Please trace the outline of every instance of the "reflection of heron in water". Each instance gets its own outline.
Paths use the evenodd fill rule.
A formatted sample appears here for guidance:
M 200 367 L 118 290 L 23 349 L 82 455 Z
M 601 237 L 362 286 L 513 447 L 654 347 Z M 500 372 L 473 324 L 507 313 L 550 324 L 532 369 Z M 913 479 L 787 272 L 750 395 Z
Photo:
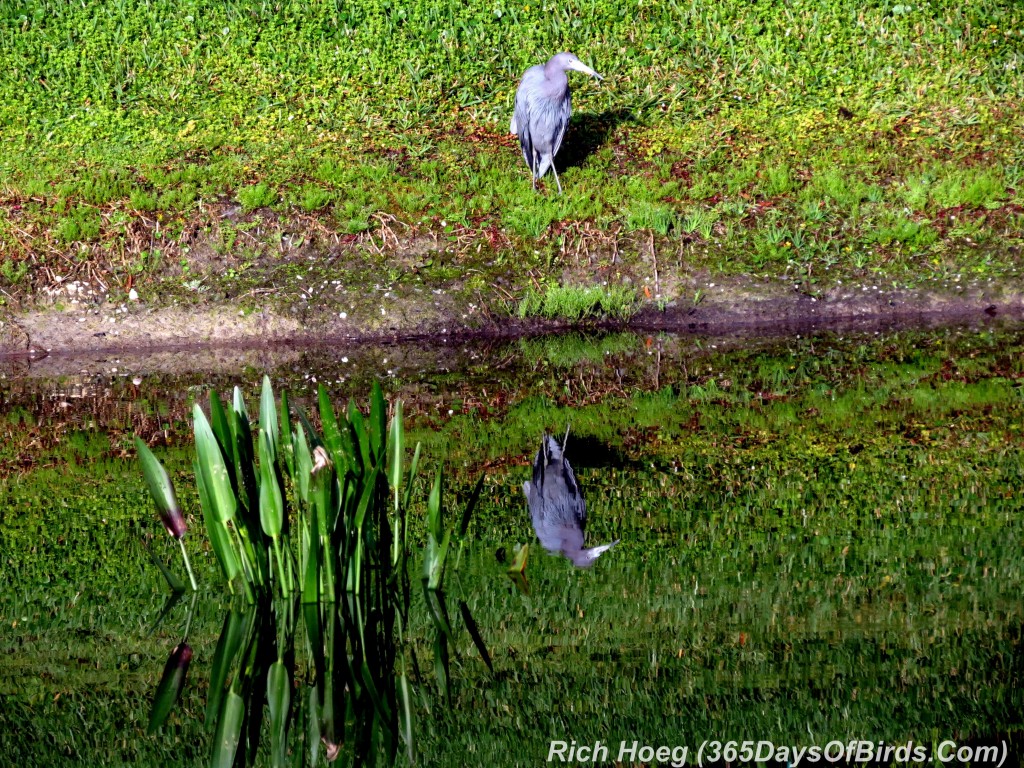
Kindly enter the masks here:
M 528 503 L 534 528 L 543 547 L 551 553 L 564 555 L 578 567 L 588 567 L 602 554 L 618 542 L 585 549 L 584 544 L 586 517 L 586 505 L 571 467 L 564 456 L 565 441 L 561 446 L 552 436 L 545 434 L 533 464 L 533 479 L 524 483 L 523 487 Z

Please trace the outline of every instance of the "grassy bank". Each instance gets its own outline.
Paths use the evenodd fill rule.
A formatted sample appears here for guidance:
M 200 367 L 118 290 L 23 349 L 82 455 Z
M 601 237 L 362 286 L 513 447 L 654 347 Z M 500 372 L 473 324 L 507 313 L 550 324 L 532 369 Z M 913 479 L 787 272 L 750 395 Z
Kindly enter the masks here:
M 34 2 L 0 8 L 0 141 L 0 277 L 6 302 L 122 299 L 133 287 L 148 301 L 297 302 L 297 279 L 321 280 L 330 290 L 301 301 L 334 310 L 371 281 L 385 288 L 429 287 L 491 302 L 488 309 L 514 311 L 526 287 L 563 280 L 588 282 L 595 265 L 606 266 L 600 280 L 653 300 L 674 300 L 695 275 L 783 275 L 813 294 L 841 280 L 889 278 L 908 286 L 929 278 L 999 278 L 1016 274 L 1024 228 L 1024 134 L 1019 117 L 1024 97 L 1024 10 L 1016 2 L 892 4 L 838 0 L 825 4 L 571 2 L 564 4 L 358 3 L 156 2 L 146 4 Z M 602 84 L 574 80 L 576 117 L 559 158 L 567 194 L 535 194 L 507 124 L 518 75 L 560 48 L 573 50 L 608 78 Z

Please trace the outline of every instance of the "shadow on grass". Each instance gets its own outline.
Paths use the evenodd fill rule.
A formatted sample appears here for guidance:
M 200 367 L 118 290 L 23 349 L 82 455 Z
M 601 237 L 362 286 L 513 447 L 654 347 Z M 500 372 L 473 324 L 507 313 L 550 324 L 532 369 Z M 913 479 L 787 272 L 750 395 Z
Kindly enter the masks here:
M 573 466 L 580 468 L 594 468 L 601 469 L 611 467 L 620 469 L 625 468 L 642 466 L 642 462 L 631 459 L 625 450 L 589 435 L 583 435 L 577 436 L 571 433 L 565 447 L 565 454 Z M 564 436 L 557 436 L 560 443 Z
M 588 157 L 606 143 L 609 137 L 619 125 L 636 121 L 631 111 L 626 109 L 604 111 L 598 114 L 584 113 L 573 116 L 566 136 L 556 159 L 558 170 L 582 166 Z

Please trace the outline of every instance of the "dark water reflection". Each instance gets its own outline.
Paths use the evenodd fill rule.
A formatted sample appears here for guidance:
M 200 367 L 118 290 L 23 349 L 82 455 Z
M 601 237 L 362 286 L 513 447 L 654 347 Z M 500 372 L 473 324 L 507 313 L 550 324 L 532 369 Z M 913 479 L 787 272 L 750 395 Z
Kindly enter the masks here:
M 451 650 L 450 699 L 440 693 L 433 671 L 435 630 L 415 593 L 407 654 L 417 667 L 417 747 L 425 764 L 539 765 L 575 746 L 605 745 L 612 763 L 626 741 L 626 762 L 653 763 L 639 748 L 688 747 L 687 765 L 705 740 L 750 740 L 800 748 L 855 739 L 899 746 L 1005 742 L 1016 761 L 1024 712 L 1022 488 L 1024 435 L 1024 336 L 1015 331 L 967 330 L 755 341 L 617 336 L 600 339 L 537 339 L 502 347 L 293 349 L 270 374 L 302 404 L 325 381 L 336 401 L 364 398 L 374 376 L 405 403 L 411 439 L 423 441 L 427 463 L 445 459 L 455 515 L 482 471 L 487 475 L 481 502 L 446 588 L 452 622 L 464 602 L 488 650 L 494 671 L 487 669 L 468 631 L 460 631 Z M 160 731 L 148 736 L 153 693 L 188 620 L 187 601 L 172 609 L 154 632 L 166 588 L 139 542 L 145 536 L 167 561 L 175 552 L 154 518 L 135 464 L 130 438 L 140 433 L 171 466 L 185 504 L 196 510 L 188 474 L 189 408 L 213 386 L 223 394 L 238 383 L 254 398 L 263 366 L 176 372 L 170 358 L 155 372 L 140 361 L 96 360 L 56 379 L 13 371 L 1 391 L 3 439 L 0 455 L 0 563 L 8 587 L 0 597 L 0 749 L 17 765 L 206 765 L 214 736 L 204 723 L 213 661 L 230 602 L 217 585 L 212 558 L 197 535 L 188 538 L 204 589 L 188 631 L 188 684 Z M 522 489 L 544 430 L 559 434 L 572 423 L 569 456 L 588 505 L 587 541 L 622 541 L 584 571 L 537 546 Z M 499 554 L 529 542 L 528 590 L 516 589 Z M 299 632 L 293 702 L 317 674 Z M 308 739 L 291 748 L 296 765 L 308 754 Z M 272 764 L 268 735 L 255 763 Z

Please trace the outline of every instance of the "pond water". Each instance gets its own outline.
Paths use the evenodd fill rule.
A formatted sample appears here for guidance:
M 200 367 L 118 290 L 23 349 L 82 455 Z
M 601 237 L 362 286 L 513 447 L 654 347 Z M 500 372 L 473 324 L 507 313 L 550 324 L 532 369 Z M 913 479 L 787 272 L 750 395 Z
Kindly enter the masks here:
M 339 712 L 324 715 L 326 665 L 348 657 L 317 654 L 332 623 L 279 603 L 252 611 L 225 589 L 204 532 L 192 475 L 191 407 L 238 385 L 255 413 L 263 373 L 299 407 L 315 411 L 316 386 L 322 383 L 335 403 L 367 403 L 372 381 L 380 379 L 387 399 L 403 401 L 407 444 L 422 443 L 421 477 L 413 489 L 411 609 L 383 681 L 404 673 L 411 695 L 380 704 L 410 711 L 392 724 L 397 763 L 409 762 L 404 736 L 413 733 L 417 761 L 427 765 L 654 764 L 739 763 L 746 754 L 781 764 L 811 764 L 815 748 L 846 762 L 871 756 L 883 764 L 956 757 L 951 764 L 1019 763 L 1024 722 L 1024 523 L 1024 333 L 1016 327 L 989 327 L 776 338 L 664 336 L 545 337 L 508 343 L 271 349 L 240 355 L 227 350 L 41 363 L 6 370 L 0 391 L 0 562 L 6 587 L 0 597 L 0 748 L 11 765 L 206 765 L 217 755 L 218 719 L 208 702 L 244 692 L 250 713 L 235 764 L 325 764 L 336 745 L 345 764 L 359 751 L 387 764 L 386 726 L 368 747 L 338 682 Z M 545 430 L 561 437 L 571 424 L 566 453 L 587 503 L 587 545 L 620 540 L 588 569 L 544 552 L 535 536 L 522 487 Z M 163 533 L 134 456 L 133 436 L 141 435 L 170 470 L 191 527 L 185 540 L 200 583 L 199 597 L 168 601 L 168 586 L 149 554 L 183 574 L 176 543 Z M 446 476 L 446 526 L 455 527 L 479 477 L 485 479 L 465 537 L 450 552 L 442 598 L 452 640 L 439 640 L 432 597 L 418 588 L 430 481 L 441 462 Z M 275 711 L 261 704 L 271 666 L 279 658 L 288 663 L 288 733 L 275 742 Z M 157 728 L 149 726 L 169 657 L 187 672 L 180 697 Z M 247 656 L 225 673 L 215 659 L 233 631 Z M 521 579 L 509 575 L 523 544 L 528 545 Z

